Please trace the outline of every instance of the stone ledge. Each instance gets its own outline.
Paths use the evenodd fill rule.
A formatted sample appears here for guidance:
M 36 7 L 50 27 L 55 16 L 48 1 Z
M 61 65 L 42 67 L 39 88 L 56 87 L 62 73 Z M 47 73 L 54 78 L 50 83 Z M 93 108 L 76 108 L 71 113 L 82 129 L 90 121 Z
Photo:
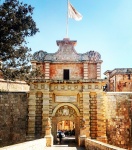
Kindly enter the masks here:
M 96 140 L 91 140 L 93 139 L 86 138 L 85 143 L 86 150 L 91 150 L 95 149 L 102 150 L 127 150 L 116 146 L 115 146 L 101 142 Z
M 28 149 L 33 150 L 44 150 L 44 147 L 46 147 L 46 140 L 47 139 L 43 138 L 42 139 L 30 141 L 22 143 L 9 146 L 8 146 L 1 148 L 0 149 L 1 150 L 30 150 Z

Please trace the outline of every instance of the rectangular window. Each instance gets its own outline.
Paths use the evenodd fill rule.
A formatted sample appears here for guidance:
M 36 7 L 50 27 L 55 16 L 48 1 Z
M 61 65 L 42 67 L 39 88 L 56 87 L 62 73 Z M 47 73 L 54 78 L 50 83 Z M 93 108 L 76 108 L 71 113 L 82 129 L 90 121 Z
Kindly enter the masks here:
M 64 69 L 63 72 L 63 79 L 65 80 L 69 80 L 69 69 Z

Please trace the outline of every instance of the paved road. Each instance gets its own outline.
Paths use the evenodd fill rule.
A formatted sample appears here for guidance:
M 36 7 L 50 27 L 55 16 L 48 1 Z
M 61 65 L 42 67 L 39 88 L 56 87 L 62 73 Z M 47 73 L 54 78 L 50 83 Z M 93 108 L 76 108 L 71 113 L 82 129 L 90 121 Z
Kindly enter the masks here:
M 75 138 L 73 137 L 67 137 L 63 138 L 61 143 L 59 143 L 59 139 L 56 144 L 53 145 L 53 147 L 46 147 L 45 150 L 87 150 L 83 147 L 78 147 L 76 143 L 75 142 Z

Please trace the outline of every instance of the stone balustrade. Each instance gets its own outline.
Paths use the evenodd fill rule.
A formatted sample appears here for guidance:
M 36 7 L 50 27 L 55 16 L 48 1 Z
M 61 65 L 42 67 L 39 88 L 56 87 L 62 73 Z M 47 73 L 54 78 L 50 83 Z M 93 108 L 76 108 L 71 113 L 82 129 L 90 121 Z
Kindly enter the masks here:
M 101 142 L 96 140 L 91 140 L 93 139 L 86 138 L 85 143 L 86 150 L 127 150 L 116 146 L 115 146 Z
M 8 146 L 1 148 L 0 149 L 1 150 L 44 150 L 44 147 L 46 147 L 46 138 L 42 138 L 42 139 L 30 141 L 22 143 L 9 146 Z

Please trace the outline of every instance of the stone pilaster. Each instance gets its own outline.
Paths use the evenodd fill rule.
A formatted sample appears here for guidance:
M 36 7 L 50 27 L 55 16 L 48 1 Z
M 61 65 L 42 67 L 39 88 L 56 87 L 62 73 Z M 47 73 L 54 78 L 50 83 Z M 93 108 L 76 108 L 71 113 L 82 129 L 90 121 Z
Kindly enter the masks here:
M 49 90 L 49 84 L 47 84 L 49 83 L 45 84 L 45 91 L 43 93 L 43 102 L 42 115 L 42 133 L 43 137 L 45 134 L 46 120 L 48 116 L 49 118 L 49 110 L 50 102 L 49 104 L 50 99 Z
M 79 102 L 80 115 L 80 123 L 83 118 L 83 98 L 81 93 L 80 95 L 80 102 L 79 100 L 80 104 Z M 78 125 L 81 126 L 81 125 L 82 124 Z
M 50 63 L 46 62 L 45 65 L 45 79 L 50 79 Z
M 97 101 L 96 96 L 97 96 L 96 92 L 90 92 L 89 96 L 90 98 L 90 102 L 89 100 L 90 104 L 90 135 L 91 139 L 96 139 L 97 135 Z
M 101 63 L 97 63 L 97 79 L 101 79 Z
M 106 126 L 105 111 L 105 101 L 103 97 L 103 93 L 98 93 L 97 96 L 97 140 L 104 142 L 108 141 L 107 140 L 106 135 Z
M 80 133 L 78 141 L 80 147 L 81 146 L 85 146 L 85 138 L 90 136 L 89 127 L 89 96 L 87 92 L 84 92 L 83 95 L 83 101 L 82 102 L 83 104 L 82 107 L 83 105 L 82 110 L 83 110 L 82 113 L 82 117 L 80 117 L 80 123 L 81 121 L 80 128 Z
M 35 124 L 36 110 L 36 97 L 33 93 L 33 95 L 31 95 L 31 92 L 29 96 L 28 109 L 29 113 L 28 114 L 28 135 L 27 140 L 30 139 L 34 139 L 35 137 Z
M 36 138 L 41 138 L 42 134 L 42 101 L 43 93 L 41 92 L 37 92 L 36 95 L 36 109 L 35 124 L 35 134 Z
M 84 63 L 83 65 L 84 71 L 84 79 L 88 79 L 88 63 Z
M 37 61 L 31 61 L 32 66 L 32 70 L 35 71 L 37 67 L 36 65 Z
M 85 133 L 86 137 L 90 137 L 90 130 L 89 132 L 90 127 L 89 124 L 90 122 L 89 113 L 90 115 L 89 110 L 90 110 L 89 105 L 89 93 L 85 92 L 87 93 L 83 93 L 83 119 L 85 119 L 85 124 L 86 128 L 85 129 Z

